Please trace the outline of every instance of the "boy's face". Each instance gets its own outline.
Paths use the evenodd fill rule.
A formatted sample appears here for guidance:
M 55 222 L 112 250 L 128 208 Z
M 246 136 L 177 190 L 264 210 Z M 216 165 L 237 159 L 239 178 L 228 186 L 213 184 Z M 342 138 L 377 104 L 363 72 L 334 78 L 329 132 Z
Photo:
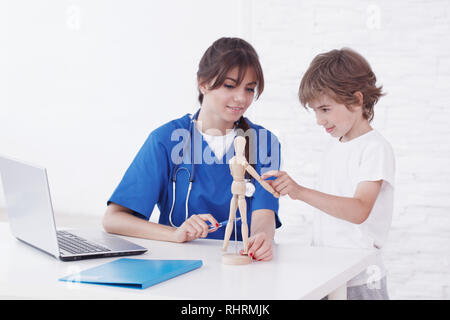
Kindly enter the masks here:
M 342 137 L 341 141 L 348 141 L 355 137 L 355 133 L 357 133 L 360 123 L 364 120 L 361 107 L 355 106 L 350 108 L 350 110 L 343 104 L 337 102 L 326 94 L 321 94 L 319 98 L 309 103 L 309 107 L 314 110 L 316 116 L 317 124 L 324 127 L 327 133 L 334 137 L 338 138 Z

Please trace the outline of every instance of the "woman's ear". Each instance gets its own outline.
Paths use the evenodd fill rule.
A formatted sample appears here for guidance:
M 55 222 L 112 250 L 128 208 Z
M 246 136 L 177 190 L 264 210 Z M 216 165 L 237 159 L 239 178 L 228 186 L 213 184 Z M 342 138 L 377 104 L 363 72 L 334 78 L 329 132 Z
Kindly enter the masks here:
M 198 81 L 198 87 L 200 92 L 204 95 L 207 91 L 207 86 L 205 82 L 200 80 L 199 78 Z

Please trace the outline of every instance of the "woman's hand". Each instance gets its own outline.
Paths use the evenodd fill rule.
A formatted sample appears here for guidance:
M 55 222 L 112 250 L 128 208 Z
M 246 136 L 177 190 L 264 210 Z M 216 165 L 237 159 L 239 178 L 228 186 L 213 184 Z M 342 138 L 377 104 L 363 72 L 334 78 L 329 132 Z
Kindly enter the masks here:
M 272 238 L 267 236 L 266 232 L 260 232 L 250 237 L 249 236 L 248 255 L 254 259 L 260 261 L 270 261 L 273 257 Z M 243 250 L 241 250 L 240 254 L 243 254 Z
M 299 194 L 301 191 L 302 187 L 293 180 L 286 172 L 282 171 L 276 171 L 272 170 L 272 171 L 267 172 L 261 176 L 262 179 L 266 179 L 269 177 L 275 177 L 278 179 L 272 180 L 266 180 L 266 182 L 270 184 L 280 195 L 289 195 L 291 199 L 298 200 L 299 198 Z
M 261 209 L 253 211 L 251 221 L 251 235 L 248 240 L 248 255 L 254 259 L 260 261 L 270 261 L 273 257 L 273 248 L 272 244 L 275 232 L 275 212 L 271 210 L 267 209 Z M 241 255 L 243 252 L 241 249 Z
M 216 231 L 219 225 L 216 219 L 210 214 L 197 214 L 190 217 L 179 227 L 174 231 L 174 242 L 183 242 L 190 241 L 194 240 L 198 238 L 205 238 L 208 234 L 208 233 Z M 214 228 L 209 229 L 210 225 L 205 222 L 209 221 Z

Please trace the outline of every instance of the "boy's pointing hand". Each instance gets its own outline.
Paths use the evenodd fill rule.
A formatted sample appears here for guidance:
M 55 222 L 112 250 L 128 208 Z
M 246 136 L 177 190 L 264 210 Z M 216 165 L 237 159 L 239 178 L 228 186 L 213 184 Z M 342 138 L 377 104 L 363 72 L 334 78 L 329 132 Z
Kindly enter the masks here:
M 276 180 L 266 180 L 266 182 L 270 184 L 280 195 L 289 195 L 291 199 L 295 200 L 299 199 L 299 194 L 302 187 L 298 184 L 284 171 L 279 171 L 273 170 L 265 173 L 260 177 L 265 180 L 270 177 L 276 177 Z

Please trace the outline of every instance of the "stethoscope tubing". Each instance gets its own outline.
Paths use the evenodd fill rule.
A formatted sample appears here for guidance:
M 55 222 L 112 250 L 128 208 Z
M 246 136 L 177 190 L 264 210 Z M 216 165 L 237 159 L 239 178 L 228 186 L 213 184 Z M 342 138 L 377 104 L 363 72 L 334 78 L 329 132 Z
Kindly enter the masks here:
M 188 172 L 189 180 L 188 192 L 186 197 L 185 204 L 185 222 L 188 218 L 188 206 L 189 198 L 192 187 L 192 183 L 194 182 L 195 174 L 195 167 L 192 154 L 194 149 L 192 140 L 193 134 L 193 126 L 195 119 L 196 121 L 200 112 L 200 108 L 193 116 L 190 122 L 189 129 L 189 141 L 191 144 L 190 156 L 191 162 L 191 171 L 184 167 L 179 167 L 179 165 L 176 165 L 173 171 L 172 179 L 172 198 L 173 196 L 172 204 L 169 215 L 169 222 L 172 227 L 177 227 L 172 220 L 172 215 L 176 198 L 176 187 L 175 187 L 177 176 L 179 170 L 185 170 Z M 186 143 L 182 150 L 184 150 L 188 143 Z

